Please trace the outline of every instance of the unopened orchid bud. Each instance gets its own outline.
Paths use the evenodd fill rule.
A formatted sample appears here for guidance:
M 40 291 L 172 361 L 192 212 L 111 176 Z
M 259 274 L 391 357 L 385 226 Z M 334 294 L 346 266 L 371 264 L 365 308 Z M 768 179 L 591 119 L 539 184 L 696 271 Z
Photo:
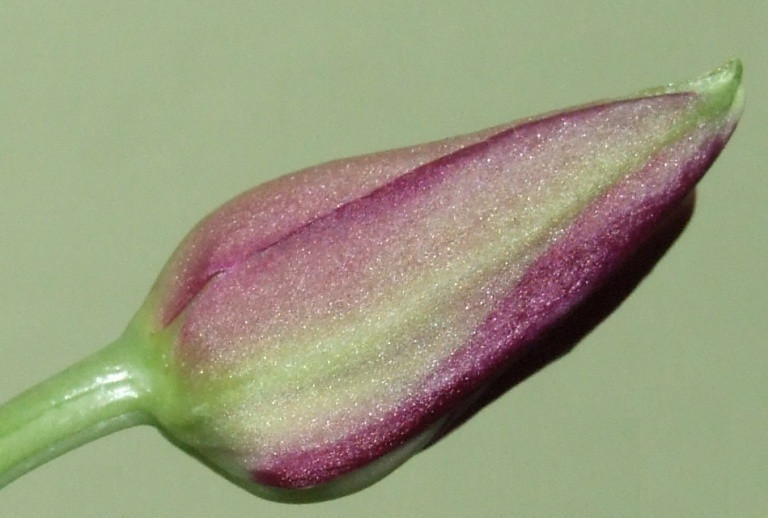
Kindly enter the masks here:
M 433 143 L 326 163 L 268 182 L 234 198 L 201 221 L 174 252 L 124 336 L 103 351 L 0 408 L 0 486 L 55 454 L 115 429 L 146 422 L 155 425 L 174 442 L 247 490 L 278 501 L 310 501 L 336 497 L 359 489 L 381 478 L 435 438 L 499 373 L 516 368 L 516 361 L 632 256 L 692 190 L 734 130 L 743 105 L 740 64 L 735 61 L 696 81 L 644 92 L 636 97 L 587 105 Z

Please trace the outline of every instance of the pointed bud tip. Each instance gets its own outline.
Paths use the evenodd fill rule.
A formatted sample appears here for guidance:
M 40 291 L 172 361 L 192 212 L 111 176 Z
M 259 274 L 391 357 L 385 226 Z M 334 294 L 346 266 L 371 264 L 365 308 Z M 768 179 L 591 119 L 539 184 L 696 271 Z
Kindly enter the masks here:
M 723 116 L 732 121 L 737 120 L 741 114 L 744 104 L 744 92 L 741 83 L 743 72 L 743 67 L 740 59 L 734 58 L 723 65 L 696 79 L 668 84 L 662 87 L 652 88 L 641 91 L 637 96 L 654 96 L 659 95 L 693 93 L 699 96 L 703 101 L 703 106 L 697 113 L 707 120 Z
M 738 118 L 743 110 L 744 102 L 744 91 L 741 83 L 743 72 L 743 67 L 740 59 L 733 59 L 722 66 L 694 80 L 671 85 L 665 89 L 665 93 L 671 93 L 694 92 L 703 98 L 705 107 L 702 113 L 708 118 L 727 114 L 728 118 Z
M 705 92 L 713 88 L 717 89 L 726 86 L 730 87 L 739 85 L 741 81 L 743 70 L 742 62 L 738 59 L 732 59 L 727 63 L 688 83 L 691 88 L 695 90 Z
M 719 112 L 727 110 L 732 115 L 739 115 L 743 109 L 744 99 L 744 92 L 741 84 L 743 69 L 741 61 L 737 59 L 733 59 L 721 67 L 702 77 L 691 82 L 690 86 L 692 90 L 707 98 L 707 103 L 713 111 Z

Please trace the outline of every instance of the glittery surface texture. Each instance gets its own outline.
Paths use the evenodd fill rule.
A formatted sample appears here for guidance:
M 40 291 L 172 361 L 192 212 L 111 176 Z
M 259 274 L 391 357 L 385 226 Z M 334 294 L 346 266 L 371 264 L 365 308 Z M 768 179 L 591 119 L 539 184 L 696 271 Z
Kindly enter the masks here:
M 469 397 L 554 322 L 591 292 L 644 241 L 664 216 L 692 189 L 733 132 L 742 104 L 738 64 L 731 64 L 694 83 L 650 91 L 640 97 L 591 105 L 434 143 L 324 164 L 290 175 L 244 193 L 203 220 L 184 240 L 158 279 L 144 309 L 155 327 L 173 329 L 173 359 L 190 410 L 178 438 L 230 473 L 240 470 L 258 484 L 288 488 L 316 487 L 370 463 L 417 436 Z

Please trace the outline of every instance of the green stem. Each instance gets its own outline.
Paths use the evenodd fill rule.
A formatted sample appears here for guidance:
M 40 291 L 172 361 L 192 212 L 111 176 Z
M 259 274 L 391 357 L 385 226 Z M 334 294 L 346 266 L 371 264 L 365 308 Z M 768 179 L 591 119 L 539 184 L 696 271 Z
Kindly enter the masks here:
M 78 446 L 121 429 L 150 422 L 152 418 L 144 410 L 144 402 L 150 394 L 151 384 L 142 360 L 141 342 L 129 339 L 127 335 L 85 359 L 0 406 L 0 488 L 38 466 Z

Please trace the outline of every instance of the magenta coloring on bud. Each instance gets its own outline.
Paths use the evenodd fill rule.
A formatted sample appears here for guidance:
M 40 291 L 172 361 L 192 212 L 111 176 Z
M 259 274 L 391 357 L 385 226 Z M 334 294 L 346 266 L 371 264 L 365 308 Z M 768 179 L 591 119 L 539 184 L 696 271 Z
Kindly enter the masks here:
M 178 318 L 178 334 L 173 347 L 189 393 L 209 397 L 212 384 L 222 384 L 208 404 L 220 410 L 199 420 L 199 427 L 217 432 L 216 443 L 228 443 L 254 481 L 273 487 L 302 488 L 320 485 L 365 466 L 434 426 L 519 356 L 532 341 L 604 281 L 637 248 L 695 184 L 719 152 L 735 124 L 736 71 L 732 66 L 691 84 L 625 100 L 597 104 L 430 144 L 317 166 L 250 190 L 207 217 L 184 241 L 157 282 L 153 313 L 160 327 Z

